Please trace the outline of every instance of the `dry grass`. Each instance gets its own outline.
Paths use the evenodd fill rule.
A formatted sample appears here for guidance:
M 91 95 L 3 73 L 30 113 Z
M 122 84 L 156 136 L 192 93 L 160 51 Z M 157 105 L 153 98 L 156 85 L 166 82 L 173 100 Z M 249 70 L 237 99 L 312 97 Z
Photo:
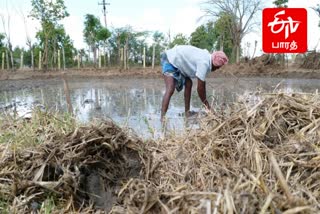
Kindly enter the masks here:
M 192 130 L 185 136 L 147 142 L 143 142 L 137 138 L 129 135 L 111 122 L 104 122 L 99 125 L 76 129 L 65 136 L 61 135 L 31 151 L 20 153 L 6 150 L 6 145 L 0 147 L 1 167 L 0 165 L 1 195 L 5 196 L 9 209 L 30 210 L 32 202 L 42 203 L 49 193 L 54 195 L 56 203 L 66 211 L 70 210 L 91 213 L 100 201 L 98 197 L 90 196 L 90 192 L 100 196 L 99 189 L 89 191 L 83 187 L 80 177 L 97 173 L 108 188 L 104 188 L 105 211 L 111 209 L 110 202 L 113 204 L 111 213 L 281 213 L 320 213 L 320 104 L 320 96 L 316 94 L 264 94 L 256 105 L 237 102 L 223 113 L 212 113 L 202 120 L 200 130 Z M 44 180 L 46 168 L 50 172 L 59 172 L 54 179 Z M 27 187 L 23 186 L 24 182 L 29 183 Z

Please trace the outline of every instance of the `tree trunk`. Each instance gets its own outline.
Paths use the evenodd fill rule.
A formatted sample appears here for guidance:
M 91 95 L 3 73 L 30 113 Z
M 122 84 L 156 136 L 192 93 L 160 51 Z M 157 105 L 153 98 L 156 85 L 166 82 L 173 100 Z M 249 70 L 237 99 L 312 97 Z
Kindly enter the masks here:
M 146 66 L 146 49 L 144 46 L 143 51 L 143 68 L 147 67 Z
M 236 52 L 237 48 L 236 50 L 236 45 L 233 45 L 232 48 L 231 59 L 230 60 L 232 63 L 236 62 L 236 54 L 237 50 Z
M 61 68 L 61 66 L 60 57 L 61 59 L 60 54 L 60 50 L 58 50 L 58 56 L 57 54 L 58 62 L 58 70 L 62 69 Z
M 96 60 L 97 56 L 96 47 L 94 46 L 92 46 L 93 56 L 93 61 L 95 69 L 96 67 L 96 62 L 97 58 Z
M 45 38 L 45 45 L 44 54 L 44 58 L 42 62 L 43 62 L 43 67 L 44 71 L 47 71 L 48 67 L 48 36 L 46 33 Z
M 9 58 L 9 54 L 7 50 L 6 53 L 6 58 L 7 66 L 7 70 L 11 69 L 10 68 Z
M 22 50 L 21 54 L 20 67 L 20 69 L 23 69 L 24 64 L 23 66 L 24 63 L 23 60 L 24 62 L 23 58 L 24 60 L 24 54 Z
M 224 49 L 224 35 L 222 35 L 220 41 L 220 51 L 223 51 Z
M 126 55 L 127 51 L 127 46 L 125 46 L 123 50 L 123 54 L 124 60 L 123 59 L 124 63 L 124 70 L 128 69 L 127 68 L 127 53 Z
M 63 70 L 67 69 L 66 68 L 65 54 L 64 46 L 62 46 L 62 50 L 63 64 Z
M 4 61 L 5 57 L 5 53 L 3 51 L 2 54 L 2 70 L 4 70 L 4 69 L 5 59 Z
M 236 63 L 239 64 L 240 64 L 240 56 L 241 52 L 240 54 L 241 48 L 241 35 L 239 35 L 241 34 L 237 35 L 236 40 Z
M 77 58 L 77 68 L 80 69 L 80 55 L 78 53 Z
M 155 65 L 155 45 L 153 45 L 152 59 L 152 69 L 154 69 Z
M 253 59 L 254 58 L 257 46 L 257 41 L 255 41 L 255 45 L 253 54 L 251 58 Z
M 117 41 L 118 55 L 118 64 L 121 68 L 121 55 L 120 40 L 120 34 L 118 33 L 117 37 Z
M 236 63 L 239 64 L 240 62 L 240 46 L 241 45 L 237 44 L 236 49 Z
M 58 66 L 58 70 L 60 70 L 60 66 L 59 63 L 60 65 L 59 57 L 60 53 L 58 49 L 57 51 L 56 44 L 56 39 L 54 39 L 54 43 L 53 56 L 53 63 L 51 63 L 52 70 L 53 68 L 57 68 Z M 57 61 L 58 58 L 58 63 Z
M 33 50 L 34 49 L 30 48 L 31 56 L 31 65 L 33 72 L 35 70 L 34 63 L 34 55 Z
M 11 69 L 14 70 L 14 64 L 13 53 L 10 49 L 10 53 L 11 65 Z
M 125 68 L 123 69 L 127 69 L 128 68 L 127 64 L 128 66 L 128 57 L 127 52 L 128 54 L 128 49 L 129 35 L 127 35 L 125 46 L 124 50 L 124 54 L 125 60 L 124 58 L 125 62 L 124 61 Z
M 42 68 L 42 53 L 43 52 L 39 51 L 39 60 L 38 69 L 41 70 Z

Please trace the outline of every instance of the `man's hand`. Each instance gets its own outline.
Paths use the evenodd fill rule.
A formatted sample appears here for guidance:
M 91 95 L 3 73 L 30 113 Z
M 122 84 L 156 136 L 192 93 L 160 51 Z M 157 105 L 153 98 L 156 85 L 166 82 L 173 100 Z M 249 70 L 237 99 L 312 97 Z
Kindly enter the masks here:
M 205 81 L 203 81 L 198 78 L 197 77 L 198 82 L 197 80 L 197 90 L 199 97 L 204 105 L 205 105 L 208 110 L 210 109 L 210 106 L 206 98 L 206 86 Z

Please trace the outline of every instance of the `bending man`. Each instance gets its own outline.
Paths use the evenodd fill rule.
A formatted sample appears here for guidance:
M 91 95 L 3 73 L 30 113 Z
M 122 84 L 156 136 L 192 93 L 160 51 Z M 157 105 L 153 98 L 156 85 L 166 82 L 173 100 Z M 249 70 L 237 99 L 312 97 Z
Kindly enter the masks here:
M 206 88 L 205 79 L 208 73 L 215 70 L 228 63 L 228 59 L 224 52 L 220 51 L 214 52 L 211 54 L 206 50 L 200 49 L 193 46 L 187 45 L 180 45 L 168 50 L 161 55 L 161 59 L 162 71 L 166 87 L 166 91 L 163 97 L 162 103 L 161 114 L 161 121 L 163 121 L 169 105 L 172 94 L 173 95 L 175 88 L 179 93 L 185 86 L 184 93 L 185 109 L 185 113 L 186 117 L 190 116 L 190 105 L 192 86 L 192 78 L 197 78 L 197 91 L 200 99 L 207 109 L 210 109 L 210 106 L 207 100 L 206 95 Z

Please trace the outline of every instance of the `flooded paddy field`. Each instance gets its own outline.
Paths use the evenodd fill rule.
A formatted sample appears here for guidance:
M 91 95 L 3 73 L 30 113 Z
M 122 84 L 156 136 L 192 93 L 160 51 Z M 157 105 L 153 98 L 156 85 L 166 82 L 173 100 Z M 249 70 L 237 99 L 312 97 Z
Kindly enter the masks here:
M 160 115 L 162 97 L 165 91 L 163 79 L 159 78 L 139 79 L 141 78 L 105 78 L 90 77 L 86 78 L 68 78 L 71 101 L 74 110 L 75 116 L 79 122 L 84 123 L 90 122 L 97 118 L 102 119 L 110 118 L 121 126 L 126 126 L 133 129 L 139 135 L 143 137 L 158 136 L 161 130 Z M 54 111 L 67 112 L 67 106 L 63 82 L 61 79 L 56 78 L 52 79 L 22 80 L 13 80 L 1 81 L 0 85 L 0 111 L 10 113 L 16 111 L 18 117 L 29 117 L 31 112 L 32 108 L 37 107 Z M 218 110 L 239 99 L 255 102 L 255 93 L 260 92 L 272 92 L 275 90 L 289 93 L 294 92 L 316 92 L 320 84 L 320 80 L 316 79 L 292 79 L 270 78 L 211 78 L 207 80 L 207 97 L 214 107 L 214 109 Z M 183 92 L 179 93 L 175 92 L 172 98 L 167 115 L 169 129 L 176 132 L 182 131 L 185 125 Z M 193 81 L 193 91 L 191 103 L 191 110 L 196 111 L 201 111 L 201 103 L 196 91 L 196 81 Z
M 63 114 L 53 114 L 44 110 L 67 112 L 67 106 L 63 80 L 53 79 L 2 81 L 0 94 L 1 112 L 15 116 L 3 117 L 0 124 L 0 178 L 2 182 L 0 190 L 0 211 L 22 213 L 29 213 L 33 210 L 51 209 L 66 212 L 94 213 L 98 210 L 102 213 L 166 213 L 171 210 L 181 213 L 213 213 L 223 213 L 227 210 L 245 213 L 269 212 L 282 213 L 319 213 L 319 163 L 320 159 L 319 146 L 320 97 L 318 93 L 319 80 L 308 79 L 252 78 L 216 78 L 207 80 L 207 94 L 215 110 L 200 121 L 191 123 L 193 129 L 185 129 L 183 93 L 175 93 L 170 104 L 168 114 L 169 128 L 179 134 L 161 136 L 160 107 L 164 90 L 163 80 L 159 78 L 140 79 L 69 78 L 70 95 L 76 120 Z M 196 82 L 194 88 L 192 99 L 192 110 L 201 112 L 201 103 L 196 92 Z M 139 137 L 113 123 L 110 118 L 118 124 L 133 129 Z M 18 118 L 30 117 L 33 107 L 41 108 L 28 120 Z

